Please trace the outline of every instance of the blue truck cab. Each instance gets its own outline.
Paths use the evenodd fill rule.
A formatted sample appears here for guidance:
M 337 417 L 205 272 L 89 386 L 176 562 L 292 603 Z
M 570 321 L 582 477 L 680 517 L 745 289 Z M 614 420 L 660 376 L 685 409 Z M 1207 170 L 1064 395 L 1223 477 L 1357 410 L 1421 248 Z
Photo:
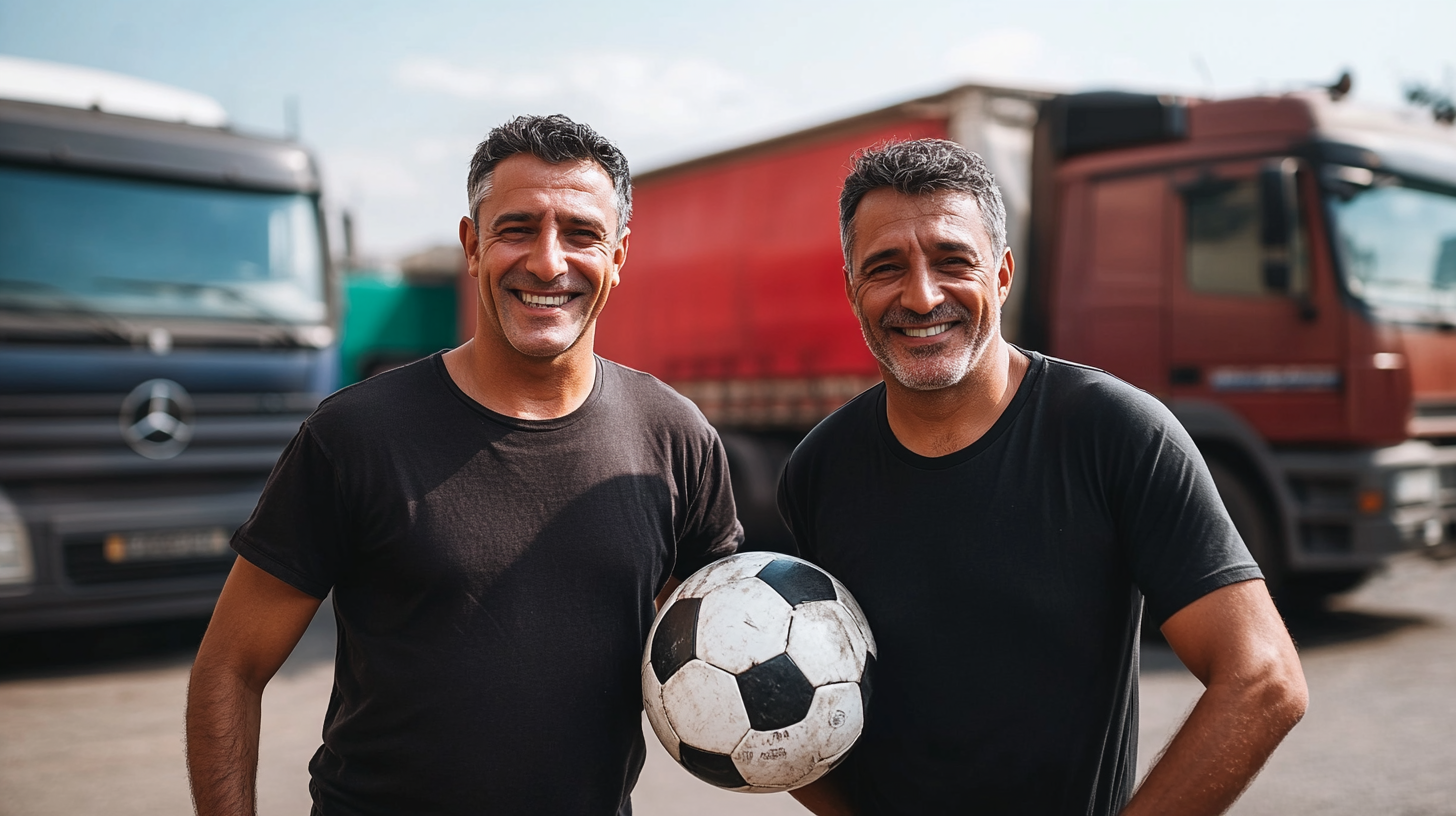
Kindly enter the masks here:
M 30 630 L 209 614 L 232 562 L 228 539 L 251 511 L 276 460 L 307 414 L 336 386 L 340 308 L 321 216 L 319 175 L 313 158 L 294 142 L 243 135 L 230 130 L 220 106 L 205 97 L 110 74 L 9 58 L 0 60 L 0 270 L 0 630 Z

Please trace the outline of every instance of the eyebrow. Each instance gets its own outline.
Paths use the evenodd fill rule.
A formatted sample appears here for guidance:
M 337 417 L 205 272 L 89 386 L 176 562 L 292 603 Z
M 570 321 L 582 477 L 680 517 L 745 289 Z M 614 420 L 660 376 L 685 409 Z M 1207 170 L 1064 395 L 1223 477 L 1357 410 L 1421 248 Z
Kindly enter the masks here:
M 539 215 L 524 211 L 512 211 L 499 214 L 490 224 L 492 230 L 505 224 L 521 222 L 532 223 L 540 220 Z M 576 226 L 585 226 L 595 229 L 600 232 L 606 233 L 605 225 L 600 220 L 579 216 L 571 216 L 566 219 L 567 223 Z
M 945 241 L 936 243 L 934 247 L 937 251 L 951 253 L 962 253 L 969 256 L 973 263 L 981 263 L 981 256 L 977 249 L 972 245 L 960 242 Z M 899 247 L 883 250 L 867 257 L 859 266 L 859 271 L 863 272 L 873 264 L 902 255 L 903 251 Z
M 517 222 L 529 222 L 537 220 L 537 217 L 525 211 L 513 211 L 499 214 L 494 218 L 490 224 L 491 228 L 496 228 L 506 223 Z
M 973 261 L 977 262 L 981 261 L 980 254 L 974 245 L 958 242 L 940 242 L 935 245 L 936 249 L 943 252 L 957 252 L 969 255 Z
M 867 268 L 878 262 L 898 256 L 902 254 L 902 250 L 898 248 L 890 248 L 876 253 L 865 258 L 859 266 L 859 271 L 863 273 Z
M 600 232 L 606 233 L 605 224 L 596 219 L 579 216 L 572 216 L 567 219 L 568 223 L 577 226 L 583 226 L 592 228 Z

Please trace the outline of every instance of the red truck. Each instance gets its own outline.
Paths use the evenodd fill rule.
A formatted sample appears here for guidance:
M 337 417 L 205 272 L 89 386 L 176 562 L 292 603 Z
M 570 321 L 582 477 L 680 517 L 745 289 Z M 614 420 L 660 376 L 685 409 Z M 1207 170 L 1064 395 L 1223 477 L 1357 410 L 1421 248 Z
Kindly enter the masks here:
M 596 341 L 602 356 L 657 374 L 696 402 L 724 436 L 750 546 L 773 549 L 787 537 L 773 503 L 781 463 L 805 430 L 881 376 L 843 294 L 836 200 L 853 151 L 889 139 L 949 138 L 983 154 L 1002 187 L 1018 274 L 1002 318 L 1008 338 L 1025 347 L 1105 369 L 1164 400 L 1204 452 L 1230 513 L 1277 592 L 1313 597 L 1352 586 L 1391 554 L 1456 540 L 1456 133 L 1417 110 L 1403 113 L 1358 107 L 1337 89 L 1214 101 L 1125 93 L 1051 94 L 1014 88 L 964 87 L 642 174 L 636 180 L 632 253 Z

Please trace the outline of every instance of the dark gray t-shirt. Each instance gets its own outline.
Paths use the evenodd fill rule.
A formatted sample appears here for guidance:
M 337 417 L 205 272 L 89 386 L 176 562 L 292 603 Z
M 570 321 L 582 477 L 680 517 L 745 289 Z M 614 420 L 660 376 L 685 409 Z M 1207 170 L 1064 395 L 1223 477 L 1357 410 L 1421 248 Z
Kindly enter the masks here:
M 624 811 L 643 760 L 638 669 L 656 595 L 672 573 L 680 577 L 735 549 L 741 539 L 722 444 L 696 407 L 650 376 L 599 359 L 594 389 L 582 407 L 559 420 L 527 421 L 492 413 L 458 390 L 439 355 L 335 393 L 307 420 L 276 466 L 254 514 L 235 536 L 232 545 L 246 560 L 319 599 L 332 591 L 339 637 L 334 689 L 324 724 L 324 743 L 310 765 L 315 806 L 324 814 L 474 813 L 609 814 Z
M 819 425 L 793 453 L 780 485 L 780 505 L 802 556 L 826 568 L 849 588 L 865 612 L 880 650 L 865 734 L 834 777 L 850 787 L 865 813 L 1113 814 L 1130 796 L 1136 764 L 1138 635 L 1144 597 L 1154 626 L 1204 594 L 1230 583 L 1261 577 L 1217 496 L 1203 460 L 1185 431 L 1159 401 L 1103 372 L 1031 353 L 1031 366 L 1008 409 L 982 438 L 961 451 L 940 458 L 921 457 L 900 444 L 887 424 L 883 384 L 861 395 Z

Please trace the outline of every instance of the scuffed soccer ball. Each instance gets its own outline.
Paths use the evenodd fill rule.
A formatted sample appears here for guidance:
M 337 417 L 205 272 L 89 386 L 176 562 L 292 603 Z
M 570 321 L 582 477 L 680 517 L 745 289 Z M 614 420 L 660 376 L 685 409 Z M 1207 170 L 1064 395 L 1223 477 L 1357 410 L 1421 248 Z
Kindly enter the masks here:
M 817 566 L 783 554 L 752 552 L 723 558 L 692 575 L 671 595 L 650 630 L 641 672 L 645 710 L 657 736 L 671 755 L 696 776 L 719 787 L 746 792 L 780 792 L 807 785 L 833 768 L 850 750 L 862 731 L 877 648 L 861 610 L 842 584 Z

